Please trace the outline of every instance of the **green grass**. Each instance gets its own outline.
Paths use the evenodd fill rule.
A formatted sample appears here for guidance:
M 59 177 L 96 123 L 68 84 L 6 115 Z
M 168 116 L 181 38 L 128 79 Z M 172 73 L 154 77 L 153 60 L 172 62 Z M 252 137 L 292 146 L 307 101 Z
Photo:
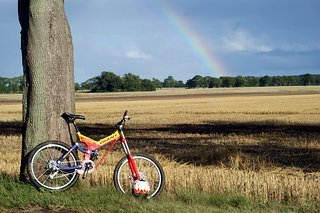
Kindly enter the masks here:
M 0 176 L 0 212 L 5 211 L 24 211 L 29 210 L 81 212 L 105 212 L 109 211 L 116 212 L 206 212 L 266 212 L 274 211 L 287 212 L 316 212 L 320 210 L 320 206 L 316 204 L 301 204 L 279 203 L 275 202 L 269 203 L 263 203 L 256 200 L 250 199 L 237 195 L 206 195 L 198 192 L 190 191 L 184 191 L 174 194 L 168 194 L 164 192 L 159 198 L 151 200 L 146 200 L 129 196 L 123 195 L 117 192 L 111 187 L 90 187 L 84 182 L 78 184 L 70 190 L 60 192 L 40 191 L 28 184 L 22 183 L 14 179 Z

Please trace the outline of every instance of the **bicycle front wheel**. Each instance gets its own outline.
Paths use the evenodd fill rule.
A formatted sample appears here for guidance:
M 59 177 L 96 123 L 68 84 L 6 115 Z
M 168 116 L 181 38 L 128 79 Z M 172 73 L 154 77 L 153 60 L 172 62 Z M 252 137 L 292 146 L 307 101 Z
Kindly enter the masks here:
M 28 174 L 32 183 L 38 187 L 42 187 L 49 190 L 62 190 L 67 189 L 74 185 L 78 181 L 79 175 L 76 171 L 76 169 L 66 170 L 60 169 L 57 163 L 60 158 L 69 151 L 68 147 L 65 143 L 57 141 L 48 141 L 38 145 L 31 153 L 28 162 Z M 68 167 L 77 166 L 79 162 L 78 157 L 73 151 L 65 158 L 65 160 L 60 164 Z
M 136 154 L 132 156 L 134 160 L 140 175 L 144 177 L 144 180 L 148 182 L 150 186 L 150 190 L 146 196 L 146 198 L 152 198 L 158 196 L 162 191 L 164 187 L 165 181 L 164 171 L 158 162 L 153 158 L 149 156 L 142 154 Z M 128 158 L 125 156 L 120 160 L 115 169 L 114 176 L 114 182 L 115 188 L 125 194 L 133 194 L 133 186 L 135 179 L 132 175 L 128 161 Z

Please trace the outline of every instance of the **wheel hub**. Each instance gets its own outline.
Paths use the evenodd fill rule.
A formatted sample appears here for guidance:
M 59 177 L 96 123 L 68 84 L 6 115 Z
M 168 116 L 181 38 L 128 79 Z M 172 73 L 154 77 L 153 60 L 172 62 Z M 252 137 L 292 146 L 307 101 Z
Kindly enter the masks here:
M 48 169 L 52 171 L 57 171 L 59 168 L 58 169 L 56 161 L 53 160 L 49 160 L 48 163 Z

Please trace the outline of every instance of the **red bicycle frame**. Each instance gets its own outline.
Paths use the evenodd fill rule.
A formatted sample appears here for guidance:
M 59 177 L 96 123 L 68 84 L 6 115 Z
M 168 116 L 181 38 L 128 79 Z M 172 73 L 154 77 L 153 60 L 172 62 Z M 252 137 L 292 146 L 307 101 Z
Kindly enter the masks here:
M 120 140 L 124 150 L 124 151 L 128 159 L 128 162 L 132 176 L 136 178 L 136 179 L 140 179 L 140 175 L 136 164 L 131 153 L 126 139 L 123 130 L 123 124 L 127 118 L 124 116 L 123 120 L 119 122 L 116 126 L 116 131 L 112 134 L 98 141 L 95 140 L 86 136 L 82 135 L 77 127 L 76 123 L 73 121 L 79 141 L 85 144 L 85 148 L 81 147 L 77 142 L 75 146 L 80 150 L 80 151 L 84 153 L 84 159 L 82 160 L 90 160 L 92 155 L 92 154 L 97 153 L 97 151 L 102 149 L 108 145 L 111 144 L 106 150 L 94 168 L 98 168 L 101 163 L 103 162 L 107 155 L 110 151 L 115 145 Z

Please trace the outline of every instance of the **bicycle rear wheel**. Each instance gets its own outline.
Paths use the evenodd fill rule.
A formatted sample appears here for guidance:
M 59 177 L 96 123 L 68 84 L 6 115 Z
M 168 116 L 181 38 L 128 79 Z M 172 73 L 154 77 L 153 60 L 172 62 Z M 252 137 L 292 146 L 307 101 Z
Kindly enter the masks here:
M 153 158 L 149 156 L 142 154 L 134 154 L 133 158 L 137 166 L 140 176 L 143 176 L 145 180 L 149 183 L 150 187 L 150 192 L 144 197 L 148 198 L 152 198 L 158 196 L 162 191 L 164 187 L 165 181 L 164 171 L 158 162 Z M 120 160 L 115 169 L 114 174 L 114 182 L 115 188 L 123 193 L 128 194 L 133 194 L 133 185 L 135 180 L 132 176 L 127 157 L 125 156 Z
M 74 185 L 78 181 L 79 175 L 75 169 L 71 170 L 61 170 L 57 164 L 58 159 L 68 152 L 68 145 L 62 142 L 56 141 L 48 141 L 38 145 L 31 153 L 28 162 L 28 174 L 32 183 L 39 188 L 42 187 L 49 190 L 62 190 L 67 189 Z M 75 153 L 71 152 L 65 159 L 61 164 L 62 165 L 70 167 L 78 165 L 78 157 Z

